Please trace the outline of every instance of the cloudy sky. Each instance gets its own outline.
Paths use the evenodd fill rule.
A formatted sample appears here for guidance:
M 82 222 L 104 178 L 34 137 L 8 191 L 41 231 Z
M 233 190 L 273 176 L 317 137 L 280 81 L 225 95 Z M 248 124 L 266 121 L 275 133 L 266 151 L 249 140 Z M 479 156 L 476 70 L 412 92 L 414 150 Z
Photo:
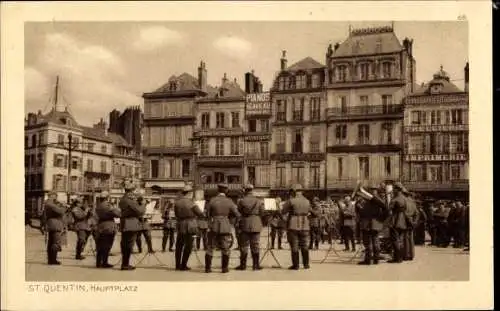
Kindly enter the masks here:
M 343 41 L 348 36 L 349 23 L 345 22 L 167 22 L 163 23 L 103 22 L 93 22 L 49 23 L 45 22 L 25 24 L 25 108 L 27 112 L 41 110 L 46 113 L 51 107 L 50 103 L 57 75 L 60 76 L 61 95 L 63 102 L 70 105 L 70 110 L 81 124 L 90 125 L 108 114 L 114 108 L 122 110 L 129 105 L 142 105 L 142 93 L 152 91 L 161 86 L 172 75 L 187 72 L 196 77 L 200 60 L 205 61 L 208 72 L 208 83 L 218 86 L 224 73 L 244 86 L 244 73 L 253 69 L 263 82 L 265 90 L 269 88 L 278 69 L 282 50 L 287 50 L 289 65 L 309 55 L 323 64 L 328 44 Z M 428 81 L 441 64 L 459 87 L 463 87 L 463 67 L 468 58 L 468 37 L 467 24 L 462 22 L 395 22 L 395 32 L 401 41 L 404 37 L 414 38 L 414 53 L 417 63 L 417 83 Z M 357 23 L 350 23 L 355 28 L 387 25 L 391 23 Z

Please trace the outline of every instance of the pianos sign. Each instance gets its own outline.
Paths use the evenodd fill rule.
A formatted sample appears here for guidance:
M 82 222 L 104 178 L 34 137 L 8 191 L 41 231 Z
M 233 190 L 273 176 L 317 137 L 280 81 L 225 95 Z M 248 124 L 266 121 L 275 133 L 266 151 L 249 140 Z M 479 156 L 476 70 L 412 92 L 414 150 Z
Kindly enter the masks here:
M 247 94 L 246 99 L 246 116 L 257 115 L 271 115 L 271 111 L 270 92 L 265 92 L 263 93 L 255 93 Z

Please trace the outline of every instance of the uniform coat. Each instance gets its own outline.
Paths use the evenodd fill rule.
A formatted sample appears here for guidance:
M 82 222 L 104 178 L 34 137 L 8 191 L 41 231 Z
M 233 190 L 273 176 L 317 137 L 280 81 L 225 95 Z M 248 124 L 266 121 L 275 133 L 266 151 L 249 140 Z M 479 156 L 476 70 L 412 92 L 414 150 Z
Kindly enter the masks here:
M 238 210 L 241 214 L 240 225 L 241 234 L 240 241 L 240 250 L 243 256 L 248 253 L 248 248 L 250 245 L 252 254 L 256 254 L 259 252 L 260 244 L 260 233 L 263 226 L 262 221 L 265 211 L 264 206 L 264 202 L 250 193 L 238 202 Z
M 393 257 L 392 262 L 401 262 L 405 256 L 403 252 L 403 241 L 405 232 L 408 228 L 406 215 L 407 205 L 407 201 L 402 193 L 399 193 L 391 200 L 390 205 L 391 215 L 389 221 L 390 230 L 393 250 Z
M 192 249 L 194 235 L 198 233 L 198 225 L 195 217 L 202 217 L 203 214 L 197 205 L 188 197 L 183 197 L 175 201 L 174 210 L 177 221 L 177 236 L 175 254 L 176 269 L 185 269 L 187 265 Z
M 282 213 L 288 215 L 288 221 L 287 226 L 288 230 L 287 235 L 292 253 L 296 253 L 300 249 L 304 252 L 308 252 L 310 224 L 308 217 L 310 213 L 318 213 L 318 211 L 313 211 L 310 202 L 301 194 L 297 194 L 296 196 L 288 200 L 283 206 Z
M 223 194 L 219 194 L 210 200 L 205 208 L 206 210 L 209 221 L 208 246 L 205 254 L 210 257 L 213 255 L 213 248 L 221 248 L 222 255 L 226 256 L 230 256 L 230 247 L 232 230 L 232 226 L 229 219 L 230 215 L 237 217 L 241 216 L 237 209 L 237 207 L 234 202 Z
M 121 211 L 121 217 L 120 221 L 121 227 L 121 231 L 124 232 L 130 231 L 135 232 L 140 231 L 142 227 L 139 218 L 143 216 L 145 212 L 145 206 L 139 204 L 131 193 L 126 193 L 122 198 L 119 203 L 119 207 Z
M 62 250 L 62 233 L 65 227 L 64 221 L 63 220 L 66 210 L 64 206 L 55 200 L 49 198 L 44 205 L 44 218 L 46 221 L 46 229 L 48 232 L 47 251 L 48 259 L 48 263 L 51 264 L 57 263 L 57 253 Z
M 74 230 L 77 231 L 83 230 L 84 231 L 90 231 L 90 227 L 88 222 L 90 214 L 90 210 L 82 205 L 78 204 L 72 209 L 72 213 L 74 218 Z
M 403 241 L 403 245 L 404 249 L 403 259 L 408 260 L 412 260 L 415 255 L 414 230 L 418 224 L 419 212 L 416 203 L 414 199 L 410 197 L 406 197 L 407 208 L 405 212 L 406 217 L 407 221 L 407 228 L 404 233 Z
M 96 230 L 97 230 L 96 249 L 96 267 L 101 267 L 109 265 L 108 260 L 109 254 L 113 244 L 117 228 L 114 218 L 119 218 L 121 214 L 119 209 L 113 207 L 110 203 L 106 201 L 101 201 L 96 208 L 95 213 L 97 216 L 98 222 Z
M 167 242 L 169 241 L 169 250 L 172 251 L 174 246 L 175 234 L 176 221 L 173 216 L 171 218 L 170 213 L 173 209 L 173 205 L 167 207 L 164 212 L 162 216 L 164 220 L 163 228 L 162 247 L 162 251 L 165 251 L 166 249 Z

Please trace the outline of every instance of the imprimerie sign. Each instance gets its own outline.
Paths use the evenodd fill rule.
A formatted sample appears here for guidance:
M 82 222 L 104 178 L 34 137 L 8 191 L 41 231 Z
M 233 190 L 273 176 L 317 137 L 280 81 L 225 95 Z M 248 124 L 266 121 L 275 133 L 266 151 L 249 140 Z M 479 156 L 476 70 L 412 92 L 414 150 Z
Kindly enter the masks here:
M 259 115 L 270 115 L 271 113 L 270 92 L 264 92 L 262 93 L 252 93 L 246 95 L 246 116 Z

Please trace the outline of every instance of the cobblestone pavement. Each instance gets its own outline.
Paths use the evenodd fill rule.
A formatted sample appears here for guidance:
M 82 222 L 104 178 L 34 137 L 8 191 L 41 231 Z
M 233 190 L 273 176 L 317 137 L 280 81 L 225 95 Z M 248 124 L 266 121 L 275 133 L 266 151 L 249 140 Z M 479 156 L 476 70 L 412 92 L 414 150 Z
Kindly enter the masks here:
M 339 245 L 335 247 L 340 257 L 331 252 L 326 261 L 321 263 L 329 249 L 329 244 L 320 245 L 320 249 L 311 251 L 311 270 L 290 271 L 286 269 L 291 263 L 288 245 L 284 244 L 285 250 L 272 250 L 283 269 L 278 267 L 271 253 L 267 253 L 262 263 L 264 270 L 256 272 L 250 271 L 237 271 L 233 269 L 239 264 L 239 251 L 231 251 L 230 274 L 220 274 L 220 252 L 213 260 L 213 274 L 203 274 L 204 251 L 191 254 L 189 265 L 193 270 L 186 272 L 174 271 L 174 253 L 157 251 L 161 248 L 161 231 L 157 230 L 153 231 L 153 246 L 156 251 L 155 255 L 134 254 L 132 261 L 137 268 L 133 271 L 119 271 L 120 254 L 119 247 L 120 236 L 115 237 L 110 263 L 117 265 L 112 269 L 96 269 L 93 253 L 93 239 L 89 240 L 85 250 L 86 259 L 79 261 L 74 259 L 74 247 L 77 235 L 71 231 L 68 236 L 68 244 L 59 255 L 62 266 L 47 266 L 44 239 L 38 230 L 27 228 L 25 241 L 26 249 L 26 281 L 206 281 L 223 280 L 246 281 L 263 281 L 267 280 L 280 281 L 375 281 L 379 280 L 410 281 L 467 281 L 469 277 L 469 254 L 459 249 L 416 246 L 416 260 L 395 265 L 383 262 L 376 266 L 357 266 L 358 258 L 353 258 L 353 253 L 342 252 L 343 247 Z M 267 241 L 267 232 L 263 231 L 262 244 L 264 248 Z M 261 258 L 264 254 L 265 248 L 261 252 Z M 146 249 L 144 241 L 142 249 Z M 251 257 L 248 264 L 251 265 Z

